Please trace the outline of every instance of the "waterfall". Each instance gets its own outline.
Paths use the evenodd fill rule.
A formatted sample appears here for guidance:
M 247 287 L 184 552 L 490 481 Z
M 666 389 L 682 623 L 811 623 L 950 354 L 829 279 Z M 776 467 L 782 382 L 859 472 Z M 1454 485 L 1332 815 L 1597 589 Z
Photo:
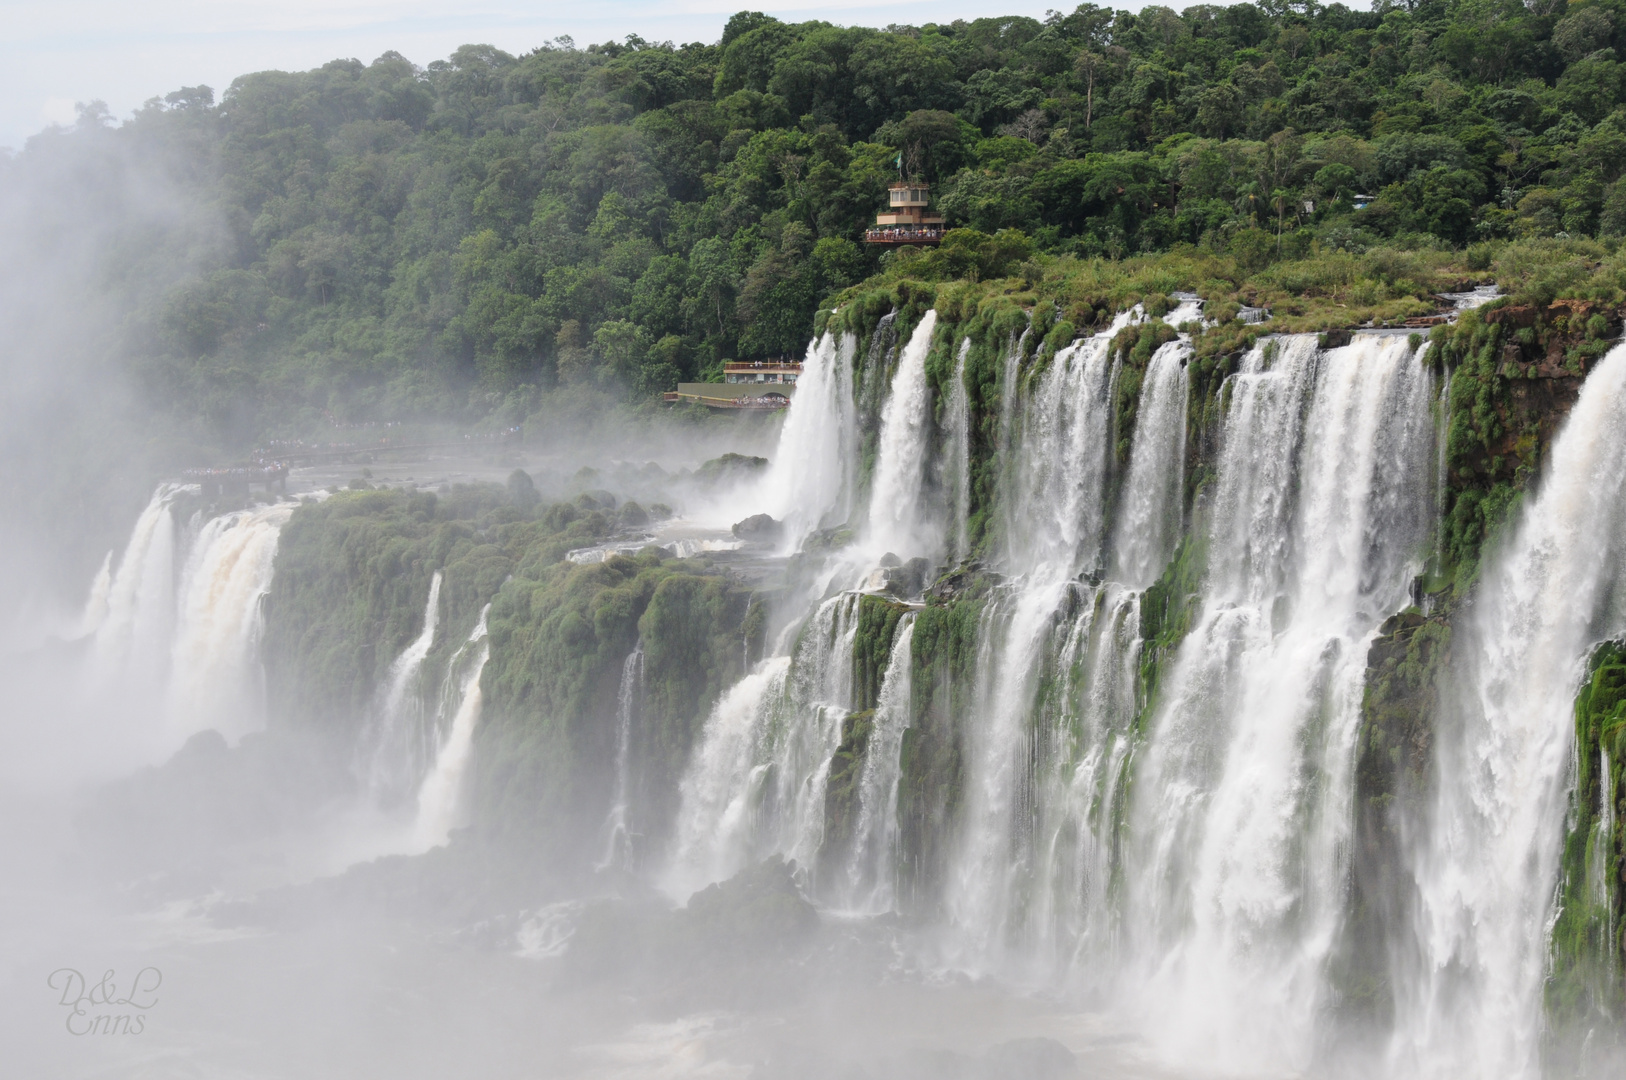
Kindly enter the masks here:
M 1159 348 L 1148 363 L 1137 410 L 1128 472 L 1122 488 L 1122 508 L 1115 536 L 1115 576 L 1133 589 L 1144 589 L 1158 578 L 1174 551 L 1181 533 L 1186 441 L 1189 342 L 1176 340 Z
M 1312 337 L 1291 338 L 1257 347 L 1233 377 L 1209 540 L 1209 567 L 1200 616 L 1175 656 L 1136 778 L 1126 932 L 1144 1008 L 1175 1057 L 1218 1069 L 1302 1069 L 1308 1063 L 1323 990 L 1322 969 L 1341 919 L 1354 749 L 1369 641 L 1386 615 L 1403 607 L 1429 528 L 1430 390 L 1426 373 L 1404 340 L 1361 335 L 1349 347 L 1318 355 Z
M 93 677 L 100 680 L 135 672 L 150 678 L 163 671 L 172 639 L 174 607 L 175 527 L 170 503 L 184 488 L 169 484 L 159 485 L 134 526 L 108 590 L 105 617 L 99 621 L 93 643 Z
M 194 543 L 180 587 L 178 621 L 172 655 L 169 713 L 181 738 L 205 727 L 214 727 L 230 738 L 264 727 L 264 675 L 259 656 L 263 600 L 269 591 L 280 530 L 294 512 L 292 504 L 277 505 L 216 516 L 203 524 Z
M 846 896 L 848 908 L 873 913 L 891 911 L 895 905 L 899 843 L 897 807 L 903 733 L 911 724 L 913 614 L 900 619 L 877 701 L 859 788 L 859 812 L 851 858 L 847 869 Z
M 992 953 L 1003 932 L 1013 879 L 1022 869 L 1013 865 L 1012 854 L 1018 854 L 1014 833 L 1019 828 L 1017 786 L 1024 781 L 1029 754 L 1023 722 L 1032 699 L 1036 671 L 1054 610 L 1069 586 L 1063 583 L 1022 591 L 990 605 L 982 630 L 983 654 L 977 668 L 986 675 L 977 695 L 981 721 L 968 734 L 970 763 L 968 767 L 964 835 L 950 880 L 947 906 L 952 923 L 967 943 L 966 961 L 973 964 Z M 1003 635 L 995 633 L 1003 622 Z
M 852 387 L 856 339 L 851 335 L 823 335 L 810 345 L 771 465 L 764 476 L 756 499 L 775 518 L 783 521 L 786 550 L 795 551 L 812 531 L 846 520 L 851 511 L 857 453 L 855 410 Z
M 891 551 L 907 558 L 920 554 L 935 560 L 942 543 L 940 524 L 931 520 L 931 500 L 923 497 L 931 429 L 931 398 L 924 365 L 938 317 L 934 309 L 926 312 L 902 351 L 881 418 L 879 441 L 868 516 L 868 546 L 876 553 Z
M 95 634 L 108 617 L 110 595 L 112 588 L 112 561 L 114 552 L 109 549 L 93 579 L 86 602 L 78 622 L 65 636 L 67 640 L 79 640 Z
M 948 951 L 960 963 L 977 970 L 1039 967 L 1046 974 L 1067 974 L 1076 959 L 1096 964 L 1109 957 L 1113 915 L 1108 888 L 1120 787 L 1134 727 L 1139 646 L 1139 596 L 1110 583 L 1097 589 L 1073 581 L 1015 587 L 993 605 L 983 624 L 976 725 L 971 732 L 963 839 L 950 871 L 946 901 L 955 936 Z
M 375 695 L 371 720 L 361 742 L 364 778 L 372 797 L 389 801 L 415 784 L 423 769 L 424 703 L 421 696 L 420 672 L 434 641 L 439 618 L 439 596 L 443 577 L 438 569 L 432 575 L 420 633 L 391 664 Z
M 615 756 L 615 774 L 611 808 L 605 821 L 606 847 L 602 858 L 594 868 L 601 871 L 614 867 L 629 869 L 633 863 L 632 838 L 630 815 L 630 748 L 636 715 L 642 707 L 644 667 L 644 654 L 640 643 L 627 657 L 623 664 L 617 699 L 617 726 Z
M 702 738 L 681 782 L 681 802 L 672 859 L 664 880 L 665 890 L 676 900 L 711 882 L 725 879 L 747 863 L 752 854 L 753 798 L 769 766 L 758 761 L 763 731 L 784 694 L 790 658 L 781 656 L 765 659 L 721 696 L 708 718 Z
M 1009 554 L 1013 569 L 1059 578 L 1099 567 L 1104 539 L 1105 502 L 1111 444 L 1111 341 L 1128 316 L 1122 316 L 1110 331 L 1075 342 L 1058 351 L 1041 374 L 1022 410 L 1019 436 L 1010 453 L 1015 470 L 1011 477 Z
M 1043 768 L 1035 781 L 1032 870 L 1023 922 L 1025 941 L 1042 975 L 1061 975 L 1095 990 L 1105 987 L 1099 973 L 1114 965 L 1118 918 L 1111 886 L 1126 776 L 1134 739 L 1140 647 L 1140 596 L 1109 582 L 1091 597 L 1079 594 L 1079 607 L 1051 669 L 1054 689 L 1050 698 L 1039 703 L 1034 736 Z
M 972 340 L 964 338 L 958 351 L 953 384 L 947 405 L 944 425 L 948 434 L 947 452 L 943 460 L 943 486 L 951 495 L 952 546 L 950 554 L 954 562 L 965 559 L 971 551 L 968 531 L 970 507 L 970 408 L 965 383 L 966 364 Z
M 110 555 L 96 575 L 81 627 L 91 640 L 86 660 L 86 688 L 88 692 L 163 703 L 131 738 L 144 756 L 164 756 L 197 731 L 213 727 L 232 741 L 264 726 L 264 690 L 260 651 L 264 598 L 270 590 L 279 533 L 294 509 L 286 503 L 229 512 L 206 519 L 196 513 L 188 529 L 176 528 L 176 502 L 197 489 L 162 483 L 143 510 L 114 568 Z
M 823 601 L 802 630 L 790 655 L 767 659 L 722 696 L 707 721 L 700 744 L 681 782 L 677 834 L 664 885 L 669 894 L 679 898 L 708 883 L 729 877 L 753 858 L 779 851 L 810 868 L 823 840 L 826 786 L 832 757 L 841 740 L 843 721 L 851 712 L 854 643 L 862 594 L 848 592 Z
M 466 642 L 449 663 L 437 721 L 451 718 L 449 726 L 436 722 L 435 731 L 445 730 L 432 766 L 418 790 L 414 839 L 419 851 L 446 843 L 452 830 L 461 822 L 463 784 L 472 752 L 472 736 L 479 721 L 482 702 L 480 680 L 490 653 L 487 628 L 488 603 Z M 432 595 L 438 594 L 439 572 L 432 583 Z
M 1594 368 L 1550 453 L 1547 475 L 1501 550 L 1488 553 L 1475 604 L 1456 632 L 1455 663 L 1436 736 L 1436 789 L 1432 827 L 1414 856 L 1421 906 L 1416 970 L 1399 972 L 1394 1063 L 1425 1077 L 1505 1078 L 1537 1076 L 1547 929 L 1550 924 L 1563 835 L 1574 734 L 1573 702 L 1591 645 L 1626 630 L 1622 584 L 1626 552 L 1626 347 L 1617 346 Z

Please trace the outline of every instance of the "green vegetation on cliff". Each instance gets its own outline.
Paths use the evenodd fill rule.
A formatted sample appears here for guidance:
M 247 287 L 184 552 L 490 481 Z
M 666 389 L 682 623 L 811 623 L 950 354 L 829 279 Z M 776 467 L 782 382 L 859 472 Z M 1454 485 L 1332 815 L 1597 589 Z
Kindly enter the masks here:
M 571 854 L 558 845 L 592 845 L 610 802 L 616 746 L 616 722 L 622 665 L 636 646 L 644 649 L 642 700 L 629 748 L 636 828 L 656 845 L 676 812 L 678 780 L 710 707 L 725 687 L 743 674 L 742 626 L 750 594 L 694 560 L 673 560 L 650 548 L 635 557 L 613 556 L 601 563 L 536 562 L 521 566 L 493 603 L 489 619 L 492 654 L 483 678 L 485 713 L 477 741 L 477 819 L 497 835 L 551 857 Z
M 405 646 L 420 633 L 432 575 L 442 572 L 441 621 L 425 670 L 438 673 L 489 602 L 490 658 L 483 673 L 484 713 L 476 738 L 475 825 L 545 858 L 568 856 L 567 841 L 591 844 L 610 800 L 621 667 L 636 646 L 645 651 L 631 754 L 635 824 L 656 843 L 675 810 L 677 780 L 712 702 L 741 672 L 747 649 L 762 650 L 763 618 L 748 619 L 751 595 L 700 560 L 676 560 L 655 549 L 579 566 L 564 559 L 565 552 L 613 533 L 617 514 L 585 495 L 575 504 L 537 505 L 532 488 L 516 479 L 507 486 L 467 484 L 442 494 L 386 490 L 345 492 L 297 510 L 283 531 L 267 610 L 265 657 L 277 715 L 348 743 L 368 715 L 381 678 Z
M 965 740 L 964 727 L 972 718 L 977 682 L 980 635 L 986 603 L 986 579 L 978 577 L 968 582 L 969 588 L 945 602 L 934 601 L 917 613 L 912 638 L 912 725 L 902 735 L 897 813 L 900 831 L 899 899 L 905 910 L 917 910 L 938 894 L 963 796 Z
M 575 402 L 628 393 L 643 401 L 680 379 L 714 376 L 720 359 L 796 353 L 823 301 L 878 274 L 1053 293 L 1059 317 L 1083 329 L 1126 300 L 1194 288 L 1217 303 L 1266 303 L 1289 328 L 1404 317 L 1431 308 L 1429 292 L 1460 278 L 1535 279 L 1548 298 L 1584 296 L 1626 227 L 1625 9 L 1615 0 L 1530 7 L 1510 0 L 1430 0 L 1372 10 L 1247 4 L 1119 11 L 1088 5 L 1041 20 L 1006 16 L 876 30 L 737 13 L 715 43 L 553 41 L 519 57 L 475 44 L 421 67 L 395 52 L 306 71 L 245 73 L 222 92 L 192 86 L 153 100 L 120 125 L 93 103 L 74 127 L 48 130 L 0 168 L 0 185 L 23 202 L 60 197 L 123 205 L 59 181 L 77 170 L 117 186 L 142 159 L 191 214 L 183 227 L 139 219 L 109 232 L 110 281 L 145 272 L 138 251 L 174 251 L 188 272 L 153 290 L 131 290 L 121 353 L 136 383 L 198 442 L 221 445 L 338 422 L 426 417 L 517 423 L 561 389 Z M 860 241 L 900 171 L 927 180 L 951 230 L 940 249 L 879 251 Z M 1503 258 L 1504 243 L 1551 245 Z
M 1598 648 L 1588 663 L 1588 677 L 1575 702 L 1576 743 L 1575 772 L 1558 901 L 1558 917 L 1552 931 L 1550 969 L 1546 988 L 1548 1019 L 1555 1027 L 1586 1029 L 1600 1023 L 1617 1023 L 1626 1012 L 1626 835 L 1620 827 L 1626 810 L 1626 645 L 1614 641 Z
M 495 485 L 460 485 L 443 494 L 389 490 L 343 492 L 296 511 L 281 534 L 267 607 L 264 654 L 274 713 L 294 722 L 353 730 L 363 719 L 373 691 L 392 661 L 421 631 L 432 574 L 442 571 L 441 627 L 431 661 L 443 661 L 451 645 L 467 637 L 479 614 L 517 566 L 557 561 L 570 549 L 613 532 L 613 518 L 598 507 L 517 505 L 510 492 Z
M 1507 304 L 1465 314 L 1455 325 L 1436 327 L 1430 334 L 1435 364 L 1450 374 L 1446 419 L 1445 486 L 1439 549 L 1442 559 L 1433 588 L 1454 583 L 1459 596 L 1476 580 L 1481 551 L 1511 519 L 1522 494 L 1539 478 L 1545 454 L 1579 392 L 1585 373 L 1608 349 L 1620 326 L 1620 308 L 1594 300 Z

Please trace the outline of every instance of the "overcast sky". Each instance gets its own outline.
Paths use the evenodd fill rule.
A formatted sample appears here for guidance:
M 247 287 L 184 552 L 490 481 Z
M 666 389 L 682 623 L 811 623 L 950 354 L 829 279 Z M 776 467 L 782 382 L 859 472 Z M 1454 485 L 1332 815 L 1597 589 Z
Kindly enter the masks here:
M 577 3 L 476 0 L 463 5 L 423 0 L 289 0 L 250 2 L 237 0 L 0 0 L 0 146 L 20 147 L 27 137 L 53 122 L 72 122 L 75 103 L 101 99 L 122 119 L 144 101 L 185 85 L 209 84 L 219 95 L 236 75 L 266 69 L 301 70 L 343 56 L 369 61 L 392 49 L 421 65 L 446 56 L 461 43 L 489 43 L 517 55 L 563 34 L 583 45 L 638 34 L 650 41 L 716 41 L 730 13 L 743 8 L 768 11 L 787 20 L 818 18 L 845 25 L 940 22 L 998 14 L 1043 15 L 1048 7 L 1076 5 L 1042 0 L 941 0 L 876 3 L 842 0 L 807 7 L 805 0 L 592 0 Z

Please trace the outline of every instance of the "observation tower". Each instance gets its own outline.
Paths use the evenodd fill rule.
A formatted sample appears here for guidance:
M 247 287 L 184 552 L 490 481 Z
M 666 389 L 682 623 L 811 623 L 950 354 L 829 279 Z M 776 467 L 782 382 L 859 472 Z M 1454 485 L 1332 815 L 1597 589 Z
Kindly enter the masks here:
M 895 245 L 936 245 L 942 241 L 944 220 L 942 216 L 928 213 L 929 197 L 929 186 L 922 182 L 899 182 L 891 185 L 889 192 L 889 211 L 878 214 L 875 226 L 866 231 L 865 242 L 872 244 Z

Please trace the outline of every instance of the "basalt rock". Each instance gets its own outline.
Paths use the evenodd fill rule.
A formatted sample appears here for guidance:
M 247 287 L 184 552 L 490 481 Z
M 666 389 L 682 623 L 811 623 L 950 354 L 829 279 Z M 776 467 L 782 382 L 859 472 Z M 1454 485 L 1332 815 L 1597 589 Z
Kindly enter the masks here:
M 732 532 L 735 537 L 746 541 L 767 543 L 777 541 L 783 534 L 783 524 L 764 512 L 747 518 L 732 525 Z

